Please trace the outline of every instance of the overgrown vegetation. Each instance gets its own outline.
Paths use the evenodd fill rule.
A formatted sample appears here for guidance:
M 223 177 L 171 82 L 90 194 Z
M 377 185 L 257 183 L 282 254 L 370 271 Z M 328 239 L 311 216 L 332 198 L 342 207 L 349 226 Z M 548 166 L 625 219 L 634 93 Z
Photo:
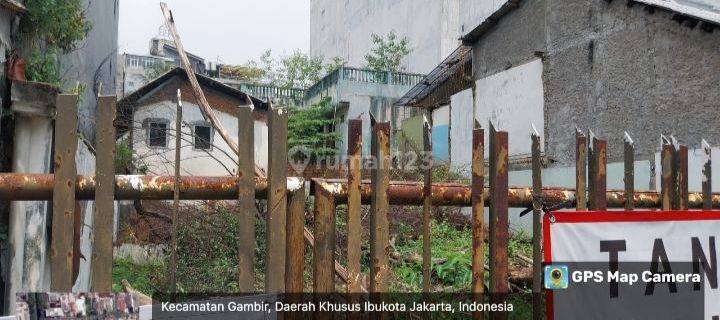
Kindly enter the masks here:
M 332 58 L 327 61 L 321 56 L 312 56 L 297 50 L 288 55 L 276 57 L 272 55 L 271 51 L 267 50 L 259 57 L 258 61 L 251 60 L 241 65 L 222 65 L 220 72 L 222 76 L 258 83 L 265 83 L 284 88 L 307 88 L 324 77 L 324 76 L 347 63 L 339 57 Z
M 391 31 L 385 36 L 378 35 L 373 33 L 371 36 L 371 41 L 373 46 L 370 52 L 365 55 L 366 67 L 376 71 L 391 71 L 396 72 L 405 70 L 404 66 L 402 66 L 402 59 L 406 57 L 411 51 L 407 37 L 400 37 L 393 31 Z
M 294 160 L 304 160 L 304 157 L 309 157 L 313 160 L 334 156 L 337 152 L 335 145 L 335 141 L 339 139 L 341 135 L 333 130 L 335 123 L 333 111 L 330 105 L 330 99 L 326 98 L 321 101 L 308 107 L 298 108 L 290 108 L 288 122 L 288 147 Z
M 92 28 L 91 23 L 86 20 L 85 13 L 81 0 L 66 0 L 62 1 L 50 0 L 26 0 L 24 3 L 27 9 L 26 15 L 21 19 L 20 28 L 21 34 L 28 45 L 26 75 L 29 80 L 51 83 L 59 86 L 62 80 L 58 58 L 59 55 L 69 53 L 76 49 L 79 42 L 84 39 Z

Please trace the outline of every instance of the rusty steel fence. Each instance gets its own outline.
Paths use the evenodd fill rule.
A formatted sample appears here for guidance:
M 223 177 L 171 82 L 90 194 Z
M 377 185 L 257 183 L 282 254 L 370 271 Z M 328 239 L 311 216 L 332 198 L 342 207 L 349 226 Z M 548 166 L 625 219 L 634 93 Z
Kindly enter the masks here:
M 312 231 L 305 227 L 306 199 L 305 183 L 301 178 L 287 177 L 287 113 L 282 109 L 269 107 L 268 116 L 269 161 L 267 177 L 255 175 L 253 111 L 250 107 L 238 107 L 239 149 L 237 176 L 207 177 L 169 176 L 116 175 L 113 160 L 115 141 L 115 97 L 99 98 L 97 129 L 97 168 L 95 176 L 79 176 L 75 167 L 77 116 L 77 95 L 58 95 L 55 123 L 54 174 L 0 173 L 0 199 L 13 201 L 51 200 L 53 210 L 50 258 L 51 291 L 70 291 L 73 285 L 72 272 L 78 249 L 73 245 L 75 200 L 95 200 L 92 265 L 92 290 L 110 292 L 112 283 L 112 260 L 113 200 L 237 200 L 240 231 L 238 265 L 238 283 L 242 291 L 253 292 L 255 199 L 268 199 L 265 290 L 269 293 L 300 293 L 304 287 L 304 260 L 306 244 L 312 247 L 312 291 L 316 293 L 336 293 L 336 278 L 346 283 L 347 293 L 380 293 L 389 291 L 390 271 L 390 205 L 408 205 L 422 207 L 422 287 L 424 292 L 430 292 L 431 267 L 430 234 L 431 206 L 471 207 L 472 243 L 472 294 L 483 294 L 485 272 L 489 269 L 489 294 L 505 294 L 509 292 L 508 276 L 509 208 L 533 208 L 533 266 L 532 291 L 540 297 L 541 237 L 541 215 L 546 208 L 561 204 L 577 210 L 605 210 L 609 208 L 659 208 L 673 210 L 720 208 L 720 195 L 711 191 L 710 147 L 704 142 L 705 158 L 701 193 L 688 192 L 688 148 L 679 144 L 671 137 L 663 137 L 661 157 L 662 175 L 660 192 L 634 190 L 634 146 L 631 138 L 626 134 L 624 148 L 624 190 L 607 190 L 607 142 L 590 133 L 576 132 L 576 189 L 543 187 L 541 179 L 542 162 L 540 137 L 535 130 L 527 137 L 532 143 L 532 186 L 510 187 L 508 183 L 508 133 L 489 126 L 489 148 L 486 156 L 484 143 L 485 131 L 476 121 L 472 136 L 472 184 L 436 183 L 432 181 L 431 168 L 424 169 L 424 181 L 390 181 L 390 123 L 371 122 L 370 153 L 375 162 L 368 181 L 362 179 L 363 155 L 362 120 L 349 120 L 347 179 L 312 179 L 309 192 L 314 198 Z M 370 271 L 366 281 L 361 269 L 362 242 L 361 207 L 370 204 Z M 336 206 L 347 203 L 347 247 L 337 248 Z M 431 125 L 426 120 L 423 132 L 426 152 L 431 152 L 430 137 Z M 489 261 L 484 261 L 485 225 L 488 225 Z M 346 250 L 347 266 L 341 265 L 336 258 L 336 251 Z M 535 317 L 541 317 L 542 301 L 536 298 L 533 302 Z M 489 221 L 484 220 L 484 207 L 489 207 Z M 482 313 L 475 313 L 474 318 L 482 318 Z

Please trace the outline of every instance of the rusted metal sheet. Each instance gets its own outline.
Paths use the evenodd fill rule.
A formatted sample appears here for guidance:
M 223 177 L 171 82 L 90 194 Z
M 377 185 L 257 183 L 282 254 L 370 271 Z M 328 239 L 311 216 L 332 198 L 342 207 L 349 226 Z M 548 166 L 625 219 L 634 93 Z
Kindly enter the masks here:
M 496 294 L 504 294 L 508 292 L 508 246 L 509 236 L 508 213 L 508 136 L 507 132 L 497 131 L 491 123 L 490 128 L 490 169 L 490 188 L 491 196 L 490 201 L 489 230 L 490 234 L 489 239 L 490 292 Z M 491 319 L 506 319 L 508 314 L 502 313 L 493 313 Z
M 673 171 L 674 163 L 673 165 L 674 152 L 673 147 L 669 140 L 665 136 L 661 136 L 662 149 L 661 150 L 661 187 L 662 209 L 665 210 L 671 210 L 673 207 L 673 200 L 675 197 L 675 192 L 673 175 L 674 169 Z
M 576 189 L 577 191 L 576 210 L 583 211 L 587 209 L 586 183 L 587 167 L 587 138 L 580 130 L 576 130 Z
M 335 256 L 335 241 L 336 237 L 335 224 L 335 208 L 334 197 L 326 190 L 322 188 L 316 188 L 314 194 L 314 234 L 315 236 L 313 260 L 313 277 L 314 293 L 326 294 L 335 292 L 333 267 Z
M 348 173 L 347 230 L 347 269 L 348 273 L 347 290 L 348 293 L 361 293 L 361 266 L 360 262 L 361 256 L 361 237 L 362 233 L 361 218 L 361 192 L 360 187 L 362 178 L 361 174 L 362 156 L 362 119 L 351 119 L 348 125 Z M 347 317 L 355 317 L 356 313 L 349 313 Z M 350 298 L 354 298 L 358 295 L 351 295 Z
M 588 153 L 590 158 L 589 173 L 589 183 L 590 187 L 589 198 L 589 209 L 602 211 L 607 209 L 607 201 L 605 196 L 606 192 L 606 178 L 607 166 L 606 162 L 607 158 L 606 149 L 606 141 L 592 136 L 592 147 Z
M 98 98 L 98 104 L 96 120 L 97 127 L 96 144 L 96 176 L 95 209 L 93 220 L 94 238 L 93 242 L 92 271 L 92 291 L 99 292 L 111 292 L 112 282 L 113 238 L 112 234 L 114 219 L 114 181 L 115 169 L 114 165 L 115 145 L 115 135 L 114 122 L 116 114 L 116 96 L 103 96 Z
M 286 244 L 287 244 L 286 260 L 285 293 L 303 293 L 303 279 L 305 250 L 304 239 L 305 213 L 305 188 L 304 185 L 298 189 L 288 194 L 287 232 Z M 254 249 L 249 252 L 254 254 Z
M 268 126 L 268 146 L 269 150 L 268 173 L 268 207 L 267 230 L 267 245 L 265 289 L 266 293 L 279 293 L 284 291 L 285 257 L 286 245 L 287 185 L 287 113 L 285 109 L 270 107 Z
M 424 169 L 423 175 L 424 179 L 423 195 L 422 230 L 423 243 L 422 260 L 422 276 L 423 274 L 422 291 L 426 293 L 430 292 L 431 268 L 430 270 L 431 258 L 430 237 L 431 235 L 430 230 L 432 203 L 432 161 L 430 165 Z M 432 139 L 431 111 L 425 110 L 423 125 L 423 134 L 424 156 L 432 160 Z
M 632 139 L 626 131 L 624 134 L 624 182 L 626 202 L 625 203 L 625 210 L 634 210 L 634 203 L 632 200 L 634 197 L 634 189 L 635 191 L 634 182 L 634 143 Z
M 681 145 L 677 147 L 676 153 L 677 173 L 677 178 L 676 182 L 677 188 L 677 210 L 688 210 L 688 200 L 689 195 L 688 184 L 688 150 L 687 146 Z
M 75 159 L 77 148 L 77 95 L 59 95 L 57 99 L 55 121 L 55 135 L 54 171 L 55 177 L 52 192 L 53 209 L 51 246 L 50 253 L 51 290 L 57 292 L 70 292 L 73 284 L 73 244 L 75 200 L 76 186 L 73 182 L 73 178 L 77 175 Z
M 256 214 L 255 199 L 255 182 L 253 178 L 255 165 L 254 134 L 254 120 L 251 107 L 239 107 L 237 116 L 238 124 L 239 155 L 238 159 L 237 206 L 237 215 L 239 220 L 238 255 L 238 285 L 242 293 L 253 293 L 255 278 L 254 272 L 255 246 L 255 218 Z
M 389 209 L 389 198 L 388 194 L 390 158 L 390 140 L 389 142 L 390 127 L 389 123 L 376 123 L 372 120 L 372 139 L 371 143 L 372 155 L 376 164 L 372 170 L 371 177 L 373 188 L 371 203 L 371 224 L 370 229 L 371 233 L 370 248 L 371 261 L 369 290 L 371 293 L 386 292 L 388 288 L 389 264 L 389 223 L 388 219 Z M 418 194 L 422 199 L 422 190 L 418 190 Z
M 543 318 L 542 286 L 542 250 L 541 246 L 542 240 L 542 205 L 541 201 L 542 189 L 541 171 L 542 166 L 540 136 L 533 124 L 531 138 L 532 176 L 532 182 L 534 198 L 533 205 L 533 239 L 533 268 L 532 272 L 533 276 L 532 284 L 533 300 L 533 319 L 539 320 Z
M 702 208 L 707 210 L 712 209 L 712 187 L 711 152 L 712 154 L 711 146 L 703 139 L 701 143 L 704 154 L 702 174 L 702 183 L 703 203 Z
M 485 270 L 484 245 L 484 196 L 484 178 L 485 174 L 484 153 L 484 131 L 476 120 L 474 124 L 472 147 L 472 179 L 471 183 L 472 221 L 472 292 L 476 301 L 482 302 L 484 291 L 484 274 Z M 484 315 L 483 312 L 478 311 L 473 313 L 473 319 L 478 320 L 483 319 Z

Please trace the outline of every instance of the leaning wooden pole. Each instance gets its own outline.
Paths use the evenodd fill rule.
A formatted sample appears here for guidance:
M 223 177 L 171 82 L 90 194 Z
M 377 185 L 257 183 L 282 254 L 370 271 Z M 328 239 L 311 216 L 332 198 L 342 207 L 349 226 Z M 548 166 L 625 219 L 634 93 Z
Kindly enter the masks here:
M 541 138 L 534 125 L 532 125 L 531 142 L 532 172 L 533 204 L 533 222 L 532 226 L 533 230 L 532 238 L 533 244 L 532 294 L 533 304 L 533 319 L 539 320 L 543 319 L 542 286 L 541 288 L 542 278 L 542 250 L 541 246 L 542 240 L 542 205 L 541 201 L 542 189 L 541 171 L 542 166 L 541 155 Z
M 472 201 L 472 273 L 472 287 L 473 299 L 479 303 L 483 303 L 485 266 L 484 249 L 484 231 L 485 227 L 484 218 L 484 201 L 483 197 L 484 189 L 485 166 L 484 157 L 484 131 L 475 119 L 474 124 L 472 146 L 472 179 L 471 183 Z M 477 311 L 473 313 L 473 320 L 482 320 L 485 312 Z
M 213 111 L 200 86 L 194 71 L 190 63 L 177 30 L 175 26 L 175 22 L 171 11 L 168 7 L 166 3 L 162 2 L 160 4 L 165 20 L 165 24 L 175 43 L 180 59 L 181 64 L 187 75 L 196 99 L 200 105 L 200 109 L 205 119 L 208 120 L 230 148 L 237 154 L 239 154 L 239 147 L 231 138 L 228 132 L 223 126 Z M 266 176 L 259 167 L 255 166 L 255 175 L 263 177 Z M 248 106 L 253 104 L 250 96 L 246 96 Z

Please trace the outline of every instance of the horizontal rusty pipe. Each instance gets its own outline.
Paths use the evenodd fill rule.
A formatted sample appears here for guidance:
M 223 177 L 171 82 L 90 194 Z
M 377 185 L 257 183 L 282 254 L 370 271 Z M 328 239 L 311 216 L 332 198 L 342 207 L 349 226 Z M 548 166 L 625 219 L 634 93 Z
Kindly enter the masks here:
M 432 197 L 433 205 L 444 206 L 471 206 L 471 189 L 469 185 L 450 183 L 437 183 L 432 185 Z M 423 199 L 423 182 L 391 182 L 388 191 L 391 205 L 422 205 Z M 345 203 L 347 196 L 347 182 L 343 179 L 312 179 L 311 190 L 320 187 L 335 195 L 337 203 Z M 510 207 L 527 208 L 532 206 L 532 189 L 528 187 L 510 187 L 508 197 Z M 543 189 L 543 198 L 550 205 L 557 204 L 571 200 L 574 207 L 575 189 L 546 187 Z M 660 208 L 661 202 L 659 193 L 651 191 L 636 191 L 634 195 L 634 203 L 636 208 Z M 623 190 L 608 190 L 606 194 L 608 208 L 623 208 L 625 203 L 625 195 Z M 369 180 L 363 180 L 361 188 L 362 203 L 368 204 L 370 200 L 371 185 Z M 690 193 L 689 208 L 702 208 L 702 192 Z M 720 193 L 713 193 L 713 208 L 720 208 Z M 490 204 L 489 191 L 486 187 L 483 194 L 486 206 Z
M 169 176 L 117 175 L 115 179 L 115 200 L 173 200 L 174 176 Z M 34 174 L 2 173 L 0 177 L 0 200 L 16 200 L 20 201 L 35 200 L 51 200 L 53 192 L 54 174 Z M 180 178 L 180 198 L 184 200 L 232 200 L 237 199 L 237 178 L 229 176 L 223 177 L 187 177 Z M 93 200 L 96 184 L 94 176 L 82 176 L 78 175 L 76 181 L 76 200 Z M 255 178 L 255 194 L 257 198 L 265 198 L 267 185 L 265 178 Z M 302 180 L 298 178 L 289 178 L 288 183 L 288 188 L 299 185 Z

